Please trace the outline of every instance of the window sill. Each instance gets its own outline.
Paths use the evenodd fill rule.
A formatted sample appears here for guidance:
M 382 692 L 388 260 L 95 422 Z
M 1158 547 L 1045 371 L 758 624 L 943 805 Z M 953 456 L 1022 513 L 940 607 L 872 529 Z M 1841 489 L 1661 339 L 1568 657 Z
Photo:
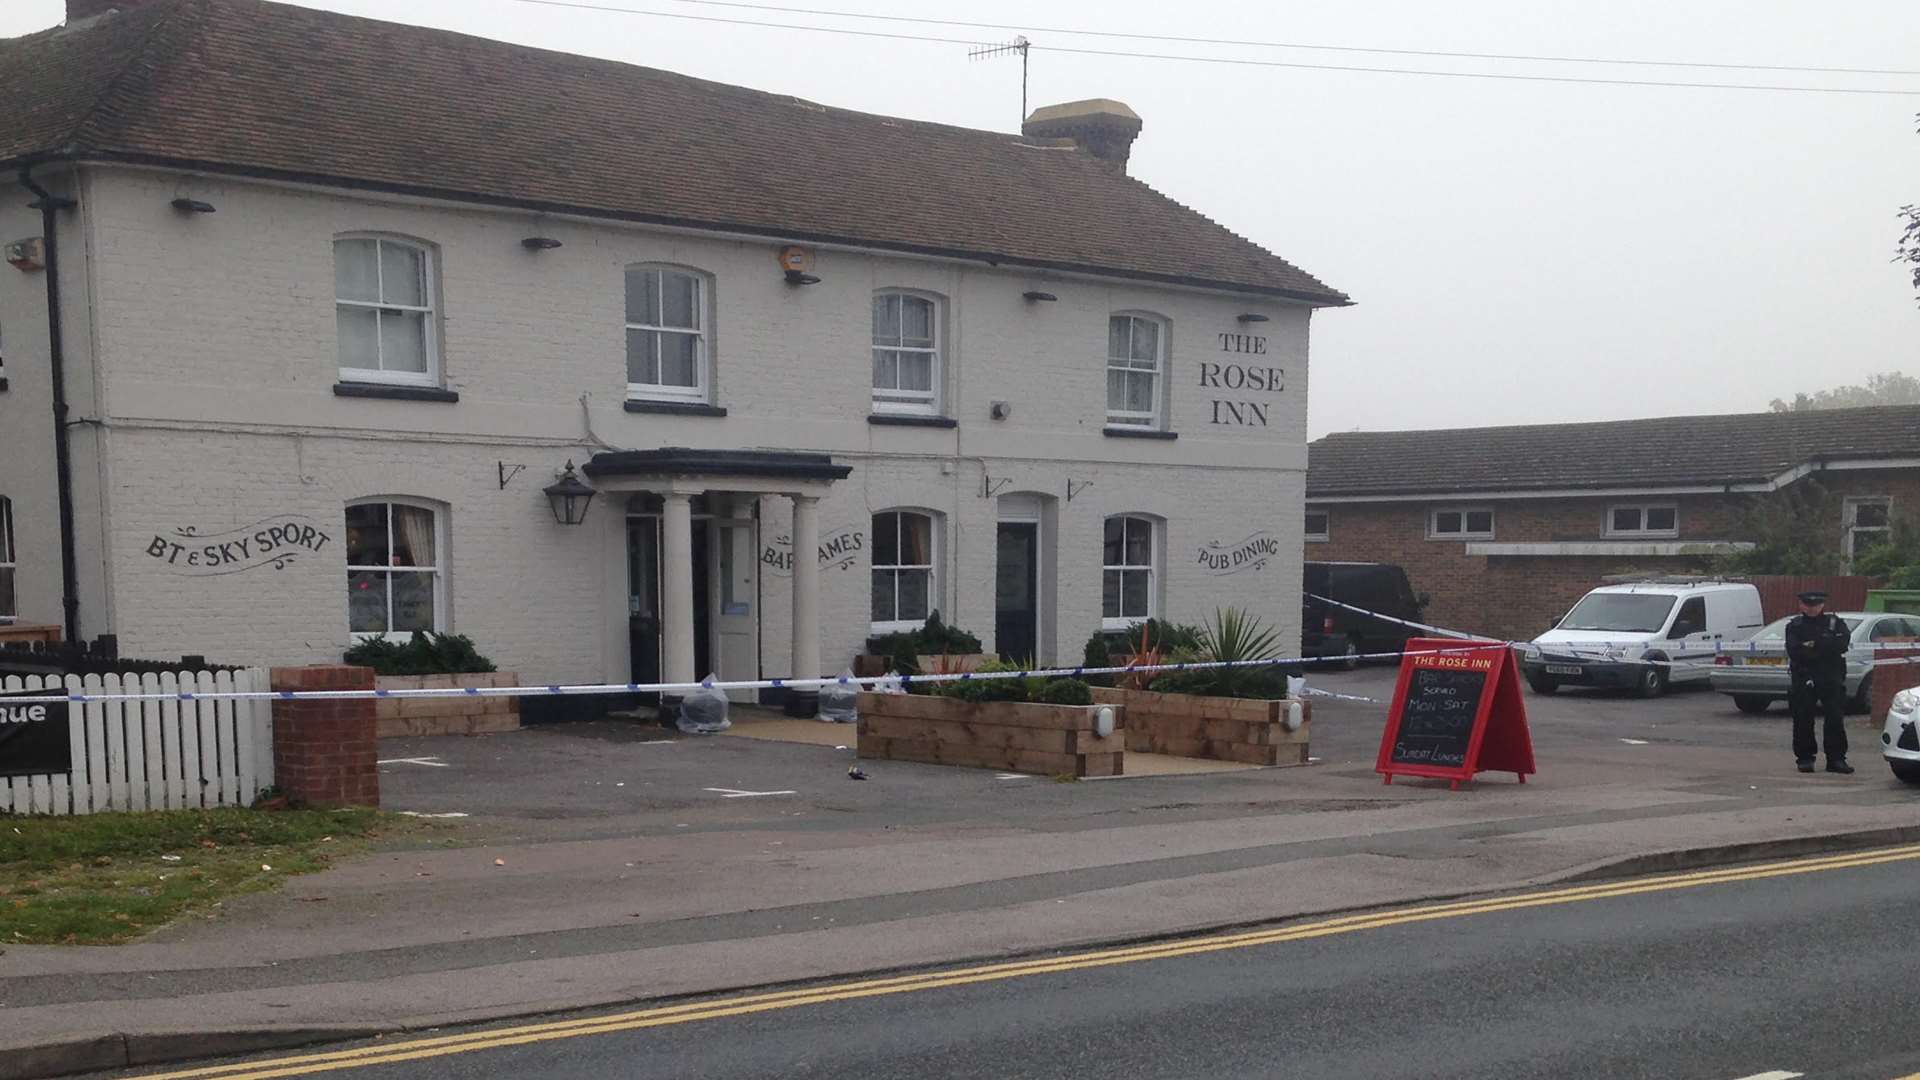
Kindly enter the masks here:
M 1178 438 L 1177 432 L 1148 428 L 1138 428 L 1110 425 L 1103 428 L 1103 433 L 1106 437 L 1166 440 L 1173 440 Z
M 461 399 L 457 392 L 435 387 L 380 384 L 342 381 L 333 385 L 334 396 L 379 399 L 456 403 Z
M 957 420 L 950 417 L 930 415 L 883 413 L 873 413 L 868 416 L 868 424 L 880 426 L 906 426 L 951 429 L 957 427 Z
M 1126 631 L 1137 629 L 1151 617 L 1141 617 L 1109 618 L 1103 617 L 1102 628 L 1103 632 Z
M 723 417 L 728 415 L 727 408 L 705 403 L 630 399 L 625 401 L 623 407 L 628 413 L 641 413 L 698 416 Z
M 1428 541 L 1451 542 L 1483 542 L 1495 540 L 1495 533 L 1470 533 L 1468 534 L 1431 534 L 1427 536 Z

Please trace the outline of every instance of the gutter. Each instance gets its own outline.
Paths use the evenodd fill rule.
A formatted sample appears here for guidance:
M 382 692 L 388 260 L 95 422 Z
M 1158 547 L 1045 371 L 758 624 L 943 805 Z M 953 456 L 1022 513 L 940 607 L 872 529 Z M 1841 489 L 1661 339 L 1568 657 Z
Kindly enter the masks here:
M 59 211 L 78 207 L 75 199 L 53 195 L 33 180 L 31 163 L 21 166 L 17 181 L 37 198 L 28 206 L 41 211 L 46 263 L 46 281 L 52 404 L 55 432 L 56 481 L 60 537 L 63 626 L 66 640 L 77 643 L 82 640 L 80 622 L 68 410 L 65 382 L 63 333 L 60 297 L 57 231 Z

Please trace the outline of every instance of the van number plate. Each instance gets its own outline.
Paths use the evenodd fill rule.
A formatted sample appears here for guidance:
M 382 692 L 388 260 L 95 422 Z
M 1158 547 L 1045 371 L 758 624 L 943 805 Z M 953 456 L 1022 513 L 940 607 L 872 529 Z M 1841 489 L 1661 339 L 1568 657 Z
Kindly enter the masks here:
M 1545 668 L 1546 673 L 1556 675 L 1583 675 L 1583 667 L 1576 665 L 1561 665 L 1547 664 Z

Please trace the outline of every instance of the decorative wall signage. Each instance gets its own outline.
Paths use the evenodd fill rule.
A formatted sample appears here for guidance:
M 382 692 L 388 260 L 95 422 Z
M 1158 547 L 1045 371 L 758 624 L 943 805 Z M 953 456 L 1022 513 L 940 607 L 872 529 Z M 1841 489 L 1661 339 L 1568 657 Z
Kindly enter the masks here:
M 67 773 L 72 771 L 70 738 L 67 702 L 24 704 L 9 701 L 9 696 L 34 696 L 66 692 L 56 689 L 19 691 L 0 695 L 0 776 L 18 776 Z
M 1260 571 L 1280 553 L 1279 544 L 1270 532 L 1259 531 L 1234 544 L 1225 544 L 1215 541 L 1201 545 L 1197 550 L 1196 564 L 1210 576 L 1226 576 L 1246 571 Z
M 1283 368 L 1247 362 L 1202 361 L 1198 366 L 1200 387 L 1209 389 L 1270 394 L 1282 393 L 1285 388 L 1285 373 Z M 1272 403 L 1245 399 L 1216 398 L 1211 401 L 1211 424 L 1269 427 Z M 1255 357 L 1268 355 L 1268 338 L 1262 335 L 1225 332 L 1219 334 L 1220 352 Z
M 818 547 L 818 564 L 821 569 L 849 569 L 865 549 L 865 532 L 850 525 L 823 529 Z M 763 549 L 759 562 L 774 576 L 787 577 L 791 575 L 793 564 L 792 538 L 789 532 L 774 537 Z
M 284 515 L 262 520 L 244 527 L 203 535 L 196 526 L 183 526 L 166 535 L 155 534 L 144 552 L 174 574 L 194 577 L 223 576 L 267 567 L 283 569 L 304 555 L 320 553 L 333 539 L 305 515 Z

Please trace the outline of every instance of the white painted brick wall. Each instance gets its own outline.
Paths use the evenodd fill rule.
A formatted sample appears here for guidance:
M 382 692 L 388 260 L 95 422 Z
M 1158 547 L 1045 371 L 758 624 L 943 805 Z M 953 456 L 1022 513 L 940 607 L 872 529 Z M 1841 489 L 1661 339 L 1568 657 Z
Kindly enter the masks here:
M 347 643 L 340 509 L 347 500 L 389 493 L 436 500 L 450 506 L 450 622 L 506 666 L 538 680 L 625 677 L 625 541 L 619 505 L 603 497 L 582 529 L 555 526 L 538 491 L 567 459 L 590 456 L 587 429 L 613 447 L 777 447 L 829 452 L 856 470 L 822 505 L 822 524 L 867 527 L 870 513 L 903 504 L 941 510 L 947 525 L 943 613 L 991 639 L 995 501 L 980 497 L 983 472 L 1007 483 L 997 493 L 1033 492 L 1058 501 L 1057 629 L 1042 652 L 1071 661 L 1099 619 L 1101 519 L 1115 512 L 1153 513 L 1168 521 L 1163 592 L 1168 614 L 1192 621 L 1229 602 L 1255 608 L 1295 639 L 1305 450 L 1307 313 L 1272 301 L 836 251 L 817 252 L 818 285 L 795 289 L 781 280 L 772 243 L 680 236 L 642 229 L 115 169 L 92 183 L 98 340 L 109 422 L 106 552 L 118 630 L 129 653 L 196 652 L 249 664 L 332 659 Z M 336 398 L 331 239 L 363 229 L 415 236 L 436 245 L 447 385 L 462 395 L 457 405 Z M 713 376 L 725 419 L 625 413 L 621 269 L 639 260 L 693 265 L 714 275 Z M 869 426 L 869 295 L 893 285 L 945 296 L 946 391 L 957 430 Z M 1170 412 L 1177 442 L 1104 437 L 1106 316 L 1114 310 L 1149 310 L 1171 320 Z M 183 577 L 144 554 L 154 535 L 182 525 L 213 532 L 287 512 L 333 523 L 334 546 L 318 558 L 219 578 Z M 1217 335 L 1248 331 L 1235 315 L 1265 312 L 1266 365 L 1287 369 L 1283 393 L 1234 395 L 1268 406 L 1269 427 L 1215 426 L 1198 365 L 1223 360 Z M 825 580 L 823 658 L 837 670 L 868 635 L 865 564 Z M 1192 565 L 1194 548 L 1266 530 L 1279 540 L 1282 555 L 1260 572 L 1211 578 Z M 778 675 L 787 663 L 788 578 L 765 580 L 764 667 Z M 763 540 L 786 528 L 786 500 L 765 499 Z M 180 216 L 166 204 L 180 194 L 213 202 L 217 214 Z M 518 244 L 523 235 L 554 235 L 566 246 L 534 255 Z M 502 492 L 495 478 L 499 461 L 529 466 Z M 1019 294 L 1035 287 L 1059 295 L 1059 303 L 1028 303 Z M 994 400 L 1013 403 L 1010 420 L 987 419 Z

